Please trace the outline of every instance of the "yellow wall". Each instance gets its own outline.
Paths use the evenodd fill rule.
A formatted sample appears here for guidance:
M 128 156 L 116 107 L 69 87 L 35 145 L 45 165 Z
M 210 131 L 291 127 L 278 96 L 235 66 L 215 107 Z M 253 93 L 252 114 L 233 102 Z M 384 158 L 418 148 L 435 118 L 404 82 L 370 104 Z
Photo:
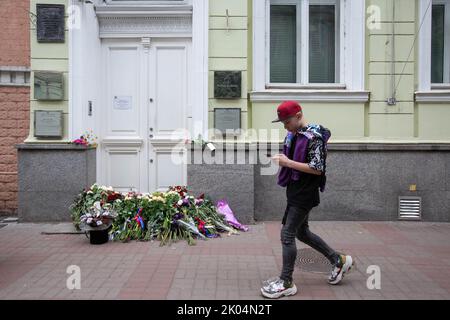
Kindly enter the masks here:
M 417 42 L 408 62 L 406 62 L 415 38 L 415 34 L 419 26 L 418 0 L 396 0 L 395 27 L 395 67 L 394 80 L 397 87 L 397 105 L 387 106 L 386 99 L 391 96 L 391 63 L 392 59 L 391 38 L 393 15 L 391 0 L 366 0 L 366 6 L 377 5 L 381 10 L 381 28 L 377 30 L 366 29 L 366 40 L 365 87 L 370 93 L 369 103 L 301 103 L 305 111 L 305 116 L 309 122 L 322 124 L 331 129 L 333 136 L 331 141 L 340 142 L 412 142 L 450 142 L 450 126 L 446 122 L 450 117 L 450 104 L 416 104 L 414 96 L 417 86 Z M 276 116 L 276 107 L 281 101 L 271 103 L 247 102 L 245 98 L 251 91 L 252 45 L 252 1 L 230 0 L 210 0 L 210 86 L 210 127 L 213 127 L 213 107 L 241 107 L 244 119 L 243 128 L 252 128 L 256 130 L 277 130 L 274 135 L 268 137 L 269 140 L 281 140 L 285 133 L 281 125 L 270 123 Z M 242 70 L 244 82 L 242 99 L 237 101 L 220 101 L 212 99 L 214 70 Z M 224 30 L 226 21 L 225 14 L 227 8 L 230 12 L 230 32 Z M 399 81 L 402 70 L 404 74 Z
M 34 138 L 34 110 L 62 110 L 64 117 L 64 134 L 63 141 L 68 141 L 68 115 L 69 110 L 68 105 L 69 87 L 68 82 L 69 56 L 68 52 L 69 34 L 67 27 L 65 33 L 65 43 L 37 43 L 36 26 L 30 22 L 31 63 L 31 74 L 30 81 L 31 85 L 30 106 L 30 134 L 25 142 L 47 142 L 46 140 Z M 64 76 L 64 90 L 65 96 L 63 101 L 38 101 L 34 99 L 34 71 L 54 71 L 63 72 Z M 64 4 L 67 10 L 68 0 L 30 0 L 30 12 L 36 14 L 36 3 L 45 4 Z M 53 142 L 56 140 L 50 140 Z M 66 18 L 67 21 L 67 13 Z
M 398 88 L 397 97 L 398 103 L 394 106 L 388 106 L 385 101 L 390 96 L 391 84 L 391 53 L 392 0 L 366 0 L 366 6 L 377 5 L 381 8 L 382 21 L 380 30 L 366 30 L 366 90 L 370 91 L 370 102 L 365 104 L 361 103 L 302 103 L 308 122 L 322 124 L 331 129 L 333 134 L 332 141 L 345 142 L 450 142 L 450 126 L 447 122 L 450 117 L 450 104 L 419 104 L 413 101 L 418 82 L 417 65 L 417 45 L 410 58 L 409 62 L 405 63 L 414 40 L 415 33 L 419 26 L 418 0 L 396 0 L 395 31 L 396 35 L 395 72 L 395 84 L 399 81 L 400 73 L 405 69 Z M 210 0 L 209 7 L 209 122 L 212 129 L 214 121 L 214 108 L 242 108 L 242 129 L 276 129 L 277 133 L 268 139 L 277 141 L 282 139 L 284 132 L 280 124 L 271 124 L 271 120 L 276 117 L 276 108 L 279 102 L 269 103 L 251 103 L 247 98 L 252 89 L 252 0 Z M 33 83 L 34 71 L 40 70 L 59 71 L 64 73 L 65 91 L 64 101 L 46 102 L 34 100 L 34 88 L 31 84 L 31 118 L 30 135 L 26 142 L 37 142 L 33 135 L 33 110 L 64 110 L 64 140 L 68 140 L 68 29 L 65 43 L 37 43 L 35 26 L 30 23 L 31 51 L 31 83 Z M 241 99 L 233 100 L 217 100 L 213 98 L 214 82 L 214 71 L 229 70 L 242 71 L 243 86 Z M 30 11 L 35 13 L 37 3 L 68 4 L 68 0 L 30 0 Z M 229 13 L 229 30 L 227 30 L 226 9 Z

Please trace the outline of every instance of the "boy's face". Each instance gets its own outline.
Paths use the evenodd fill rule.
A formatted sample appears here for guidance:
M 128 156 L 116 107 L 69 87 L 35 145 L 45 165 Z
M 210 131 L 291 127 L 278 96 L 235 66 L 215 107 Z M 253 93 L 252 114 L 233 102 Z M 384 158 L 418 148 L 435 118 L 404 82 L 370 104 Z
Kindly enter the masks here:
M 300 126 L 300 122 L 302 118 L 302 114 L 300 113 L 296 115 L 292 117 L 291 117 L 286 120 L 282 122 L 284 126 L 285 129 L 290 132 L 294 133 L 298 130 Z

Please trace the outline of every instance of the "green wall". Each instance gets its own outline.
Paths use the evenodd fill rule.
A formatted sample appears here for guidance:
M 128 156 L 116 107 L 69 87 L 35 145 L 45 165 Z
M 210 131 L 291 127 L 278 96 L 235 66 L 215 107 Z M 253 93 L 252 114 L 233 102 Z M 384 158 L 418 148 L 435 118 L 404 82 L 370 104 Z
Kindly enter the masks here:
M 398 82 L 402 69 L 405 68 L 397 93 L 397 106 L 388 106 L 385 101 L 390 94 L 391 86 L 391 53 L 392 0 L 366 0 L 366 6 L 377 5 L 381 8 L 381 30 L 366 30 L 366 77 L 365 82 L 366 90 L 370 91 L 370 101 L 366 103 L 302 103 L 307 120 L 312 123 L 321 123 L 333 131 L 333 142 L 450 142 L 450 127 L 447 122 L 450 117 L 450 104 L 415 103 L 414 96 L 418 81 L 417 64 L 417 43 L 408 63 L 406 60 L 414 40 L 415 33 L 419 27 L 418 0 L 396 0 L 395 31 L 396 48 L 395 57 L 395 81 Z M 251 103 L 247 97 L 252 87 L 252 0 L 210 0 L 209 5 L 209 122 L 212 129 L 214 121 L 214 108 L 240 108 L 242 112 L 242 129 L 274 129 L 276 133 L 268 137 L 259 139 L 278 141 L 284 137 L 284 131 L 280 125 L 269 122 L 277 115 L 275 111 L 279 102 L 267 103 Z M 35 26 L 30 22 L 31 58 L 31 83 L 33 83 L 34 71 L 41 70 L 59 71 L 64 73 L 65 91 L 64 101 L 52 102 L 35 101 L 34 96 L 34 89 L 31 85 L 31 118 L 30 135 L 26 142 L 38 142 L 33 136 L 33 111 L 38 109 L 43 110 L 64 110 L 64 141 L 68 139 L 68 32 L 66 28 L 66 42 L 57 44 L 37 43 Z M 214 100 L 214 74 L 215 70 L 229 70 L 242 71 L 243 84 L 241 100 Z M 67 0 L 30 0 L 30 12 L 35 13 L 37 3 L 69 4 Z M 229 13 L 228 28 L 226 14 L 227 8 Z
M 31 67 L 31 74 L 30 81 L 31 85 L 30 106 L 30 134 L 25 142 L 49 142 L 42 139 L 37 140 L 34 136 L 34 110 L 62 110 L 64 117 L 64 132 L 63 141 L 68 141 L 68 119 L 69 105 L 68 100 L 69 94 L 68 77 L 69 65 L 68 61 L 69 55 L 68 45 L 69 41 L 69 33 L 66 25 L 64 43 L 37 43 L 36 26 L 30 22 Z M 65 96 L 63 101 L 38 101 L 34 99 L 34 71 L 54 71 L 63 72 L 64 76 L 64 90 Z M 68 0 L 30 0 L 30 12 L 36 14 L 36 3 L 45 4 L 64 4 L 66 9 L 66 21 L 67 19 L 67 12 Z M 53 142 L 56 140 L 50 140 Z
M 419 26 L 418 0 L 396 0 L 396 15 L 392 16 L 392 0 L 366 0 L 366 6 L 377 5 L 381 10 L 381 28 L 377 30 L 366 29 L 365 87 L 370 93 L 369 103 L 302 103 L 306 117 L 310 123 L 320 123 L 331 129 L 333 134 L 332 141 L 337 142 L 450 142 L 450 126 L 446 123 L 450 116 L 450 104 L 415 104 L 414 94 L 418 83 L 417 67 L 418 41 L 407 63 L 407 59 L 415 37 L 415 33 Z M 209 62 L 210 70 L 210 127 L 213 127 L 213 109 L 223 107 L 241 107 L 243 116 L 243 128 L 275 130 L 275 133 L 266 137 L 259 137 L 260 141 L 266 140 L 281 141 L 285 134 L 281 124 L 272 124 L 271 120 L 276 117 L 276 107 L 281 101 L 270 103 L 250 102 L 246 98 L 252 87 L 251 71 L 252 67 L 252 1 L 232 0 L 210 0 Z M 235 101 L 221 101 L 213 99 L 213 70 L 241 70 L 243 74 L 243 90 L 242 99 Z M 399 83 L 397 93 L 397 106 L 387 106 L 386 99 L 391 96 L 391 68 L 392 56 L 391 43 L 392 22 L 394 18 L 395 28 L 395 84 Z M 226 31 L 226 9 L 229 10 L 230 31 Z M 399 82 L 403 67 L 405 71 Z

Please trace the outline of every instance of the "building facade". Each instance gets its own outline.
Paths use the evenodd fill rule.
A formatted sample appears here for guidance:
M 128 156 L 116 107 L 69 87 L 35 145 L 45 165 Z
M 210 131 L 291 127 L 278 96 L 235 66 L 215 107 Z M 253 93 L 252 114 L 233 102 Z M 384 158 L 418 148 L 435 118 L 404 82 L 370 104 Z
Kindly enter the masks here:
M 1 31 L 0 36 L 0 189 L 0 215 L 17 215 L 18 201 L 17 197 L 18 185 L 17 153 L 14 146 L 24 140 L 29 135 L 29 91 L 30 61 L 29 20 L 29 0 L 5 0 L 0 3 L 0 27 Z
M 429 221 L 450 221 L 450 125 L 450 68 L 449 63 L 450 27 L 449 0 L 237 0 L 107 1 L 31 0 L 30 11 L 36 13 L 37 4 L 64 4 L 66 24 L 63 41 L 50 43 L 37 40 L 37 31 L 31 27 L 31 130 L 21 150 L 55 150 L 54 145 L 69 142 L 91 129 L 98 138 L 94 180 L 122 191 L 150 192 L 164 189 L 171 185 L 186 184 L 194 192 L 210 194 L 214 199 L 227 198 L 239 218 L 245 222 L 276 219 L 283 215 L 285 202 L 284 190 L 276 186 L 276 173 L 266 168 L 271 166 L 266 154 L 279 151 L 285 134 L 282 127 L 271 123 L 278 104 L 287 99 L 301 102 L 308 122 L 325 125 L 333 133 L 329 146 L 327 188 L 312 218 L 330 220 L 397 220 L 400 196 L 420 197 L 421 219 Z M 35 111 L 59 111 L 63 114 L 62 135 L 54 140 L 35 135 Z M 36 97 L 35 75 L 51 71 L 64 75 L 61 87 L 64 96 L 55 102 Z M 225 134 L 213 131 L 218 128 L 238 130 Z M 212 142 L 216 150 L 205 148 L 205 142 Z M 187 157 L 187 162 L 175 160 Z M 186 145 L 186 140 L 197 141 Z

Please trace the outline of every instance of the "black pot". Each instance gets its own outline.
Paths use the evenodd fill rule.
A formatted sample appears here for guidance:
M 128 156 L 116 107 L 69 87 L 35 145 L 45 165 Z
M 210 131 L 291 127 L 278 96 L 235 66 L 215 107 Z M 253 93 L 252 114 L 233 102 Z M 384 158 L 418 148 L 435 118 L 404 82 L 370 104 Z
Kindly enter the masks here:
M 89 235 L 90 243 L 94 245 L 98 245 L 106 243 L 109 241 L 109 234 L 110 228 L 103 230 L 93 230 L 89 231 Z

